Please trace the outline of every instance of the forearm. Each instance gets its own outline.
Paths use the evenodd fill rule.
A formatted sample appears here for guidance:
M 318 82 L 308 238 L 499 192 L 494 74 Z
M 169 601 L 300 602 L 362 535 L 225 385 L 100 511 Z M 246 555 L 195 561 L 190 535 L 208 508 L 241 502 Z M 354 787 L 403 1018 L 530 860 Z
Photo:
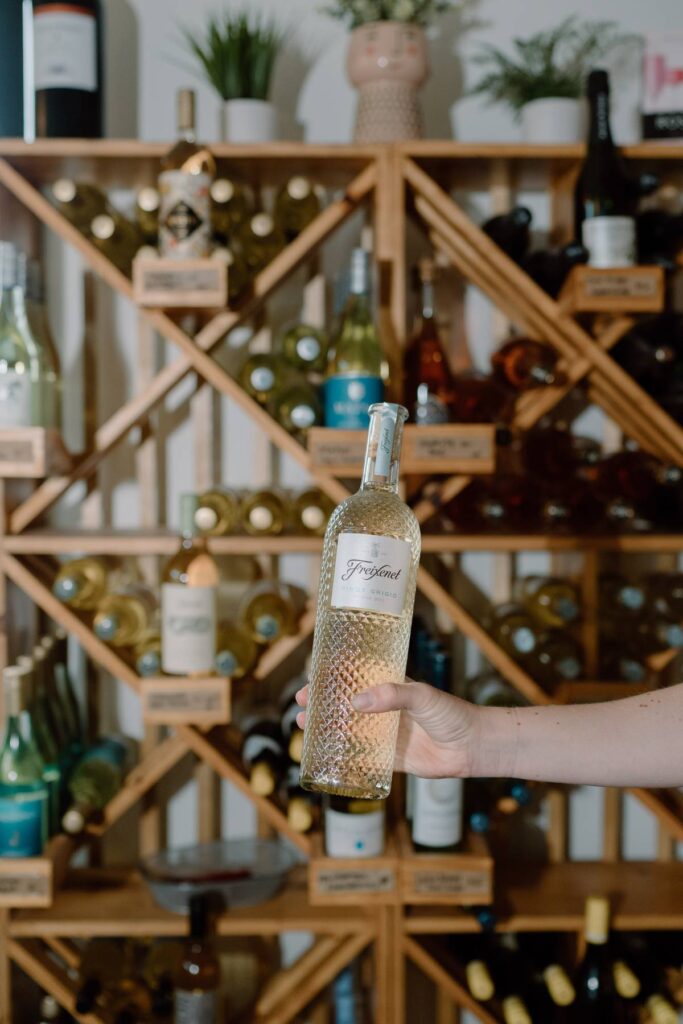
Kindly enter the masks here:
M 475 712 L 472 751 L 472 775 L 478 777 L 508 777 L 559 783 L 616 786 L 666 787 L 683 785 L 683 684 L 614 702 L 598 704 L 513 708 L 480 708 Z

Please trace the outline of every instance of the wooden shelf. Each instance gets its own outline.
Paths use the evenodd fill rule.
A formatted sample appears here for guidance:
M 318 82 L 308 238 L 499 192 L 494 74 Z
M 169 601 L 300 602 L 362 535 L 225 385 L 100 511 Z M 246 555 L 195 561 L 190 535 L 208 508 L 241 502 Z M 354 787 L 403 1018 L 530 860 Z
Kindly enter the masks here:
M 112 871 L 84 870 L 71 872 L 64 887 L 56 896 L 52 906 L 44 910 L 20 910 L 12 917 L 10 928 L 13 937 L 71 937 L 151 935 L 164 936 L 186 934 L 187 917 L 164 910 L 155 903 L 148 887 L 137 872 L 121 872 L 117 879 Z M 359 906 L 313 908 L 307 898 L 306 868 L 302 866 L 292 872 L 284 889 L 270 901 L 250 907 L 232 909 L 218 920 L 218 933 L 224 935 L 274 935 L 290 931 L 312 932 L 316 934 L 348 934 L 372 929 L 372 918 Z
M 497 865 L 495 906 L 501 931 L 580 931 L 583 926 L 584 903 L 588 896 L 598 894 L 609 896 L 613 907 L 613 927 L 619 930 L 670 930 L 683 928 L 683 873 L 676 863 L 630 862 L 609 863 L 595 862 L 568 862 L 535 868 L 524 864 Z M 475 919 L 451 908 L 437 907 L 408 912 L 404 929 L 410 934 L 476 932 L 481 929 Z
M 584 535 L 502 534 L 469 534 L 437 535 L 425 533 L 422 539 L 422 551 L 444 553 L 450 552 L 457 553 L 470 550 L 477 551 L 585 551 L 595 550 L 637 553 L 677 552 L 683 550 L 683 534 Z

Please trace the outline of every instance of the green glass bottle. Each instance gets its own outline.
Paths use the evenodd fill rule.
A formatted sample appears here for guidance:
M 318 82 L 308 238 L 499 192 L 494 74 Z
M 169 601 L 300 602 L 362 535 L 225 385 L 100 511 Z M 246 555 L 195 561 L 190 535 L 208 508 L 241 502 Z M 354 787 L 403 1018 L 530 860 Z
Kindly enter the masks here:
M 17 660 L 17 665 L 30 673 L 30 680 L 28 686 L 28 714 L 32 726 L 37 748 L 43 762 L 43 779 L 48 789 L 48 830 L 50 835 L 59 832 L 64 780 L 64 775 L 59 759 L 59 752 L 46 716 L 44 705 L 38 698 L 33 659 L 27 655 L 22 655 Z
M 317 388 L 304 380 L 284 388 L 275 394 L 272 403 L 272 411 L 277 421 L 290 433 L 296 436 L 304 436 L 307 430 L 322 423 L 323 416 Z
M 25 292 L 26 310 L 30 330 L 38 345 L 41 355 L 43 377 L 42 381 L 43 421 L 46 426 L 61 429 L 62 421 L 62 383 L 59 356 L 48 318 L 45 300 L 44 278 L 40 261 L 30 259 L 27 264 L 26 293 Z
M 280 355 L 273 353 L 257 353 L 247 357 L 239 372 L 238 379 L 245 391 L 260 404 L 265 405 L 270 401 L 285 381 L 285 366 Z
M 12 243 L 0 242 L 0 429 L 40 425 L 38 413 L 40 406 L 40 363 L 30 335 L 26 335 L 17 321 L 15 307 L 15 293 L 18 287 L 17 276 L 17 249 Z
M 282 353 L 287 362 L 296 369 L 305 372 L 321 373 L 325 370 L 328 348 L 328 340 L 323 330 L 304 323 L 297 323 L 286 331 L 282 339 Z
M 57 659 L 57 640 L 51 636 L 45 636 L 40 640 L 40 645 L 46 652 L 45 670 L 48 694 L 58 709 L 58 713 L 69 739 L 71 755 L 76 759 L 83 753 L 80 723 L 80 715 L 74 713 L 74 709 L 66 691 L 66 685 L 64 677 L 64 666 L 58 666 Z
M 37 386 L 32 387 L 32 420 L 34 424 L 46 427 L 56 427 L 56 406 L 55 395 L 58 387 L 55 363 L 50 353 L 33 331 L 29 317 L 27 303 L 28 279 L 28 262 L 25 254 L 18 251 L 16 259 L 16 286 L 13 292 L 13 304 L 15 321 L 24 339 L 33 365 L 37 363 Z M 32 381 L 35 377 L 35 370 L 32 370 Z
M 308 226 L 320 213 L 321 207 L 320 199 L 315 190 L 313 183 L 303 175 L 296 175 L 289 179 L 287 183 L 280 189 L 276 197 L 274 206 L 275 220 L 289 243 Z
M 342 318 L 341 327 L 330 355 L 325 386 L 325 425 L 333 428 L 367 430 L 369 425 L 368 406 L 382 401 L 384 390 L 383 380 L 386 375 L 386 365 L 372 311 L 370 291 L 370 254 L 359 247 L 353 251 L 351 262 L 350 292 Z
M 55 650 L 55 679 L 64 701 L 71 707 L 71 718 L 76 724 L 79 738 L 83 741 L 83 730 L 81 710 L 68 667 L 68 640 L 66 631 L 59 626 L 54 632 Z
M 71 775 L 68 786 L 73 802 L 64 815 L 62 822 L 65 831 L 71 834 L 77 834 L 81 832 L 91 817 L 104 809 L 106 805 L 120 791 L 130 752 L 130 744 L 123 738 L 108 738 L 99 742 L 84 754 Z
M 48 790 L 43 777 L 44 765 L 37 748 L 28 711 L 31 673 L 29 667 L 11 666 L 3 670 L 4 703 L 6 726 L 4 741 L 0 753 L 0 857 L 28 857 L 41 855 L 46 841 L 48 828 Z
M 62 761 L 66 764 L 71 758 L 71 743 L 72 739 L 62 706 L 56 691 L 56 686 L 49 670 L 49 660 L 48 653 L 40 643 L 33 648 L 32 655 L 34 666 L 36 692 L 44 707 L 51 732 L 58 746 Z

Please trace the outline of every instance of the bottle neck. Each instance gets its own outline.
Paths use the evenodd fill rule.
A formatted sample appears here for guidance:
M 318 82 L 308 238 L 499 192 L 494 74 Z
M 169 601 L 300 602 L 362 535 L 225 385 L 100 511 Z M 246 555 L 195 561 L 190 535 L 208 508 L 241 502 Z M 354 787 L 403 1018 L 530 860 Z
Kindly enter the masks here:
M 379 411 L 371 415 L 363 474 L 361 484 L 361 490 L 378 489 L 397 493 L 398 489 L 401 447 L 403 430 L 403 415 Z
M 196 131 L 193 125 L 192 127 L 179 127 L 178 134 L 178 141 L 184 142 L 193 145 L 197 143 Z
M 423 321 L 429 321 L 434 319 L 435 311 L 434 286 L 432 281 L 424 280 L 421 286 L 421 314 Z
M 601 148 L 612 148 L 613 144 L 610 125 L 610 109 L 609 94 L 605 92 L 599 92 L 590 98 L 590 116 L 589 149 L 597 146 Z

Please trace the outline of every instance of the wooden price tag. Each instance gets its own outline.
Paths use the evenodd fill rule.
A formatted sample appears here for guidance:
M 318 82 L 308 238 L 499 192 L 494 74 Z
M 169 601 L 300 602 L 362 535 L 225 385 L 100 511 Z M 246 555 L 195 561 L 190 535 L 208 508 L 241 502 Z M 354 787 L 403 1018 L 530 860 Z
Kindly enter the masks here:
M 57 431 L 36 427 L 0 429 L 0 477 L 38 479 L 57 473 L 61 474 L 67 472 L 71 465 L 71 459 L 64 447 L 61 437 Z
M 406 822 L 401 822 L 398 831 L 398 846 L 400 855 L 401 897 L 406 904 L 426 904 L 465 905 L 489 904 L 493 898 L 493 861 L 483 837 L 472 835 L 466 836 L 463 851 L 455 853 L 421 853 L 414 850 Z
M 574 312 L 612 312 L 616 313 L 641 312 L 658 312 L 663 308 L 664 296 L 664 272 L 662 267 L 644 265 L 625 268 L 596 268 L 588 266 L 580 266 L 573 268 L 562 290 L 562 300 Z
M 316 877 L 318 892 L 329 895 L 346 894 L 388 893 L 394 891 L 396 887 L 396 871 L 392 868 L 378 868 L 374 869 L 362 868 L 354 869 L 342 869 L 318 870 Z
M 356 905 L 360 899 L 365 904 L 388 904 L 396 902 L 398 895 L 398 864 L 394 839 L 390 836 L 387 842 L 386 853 L 378 857 L 360 859 L 329 857 L 324 854 L 321 836 L 312 836 L 312 854 L 309 866 L 309 900 L 313 906 L 340 905 Z
M 148 307 L 175 308 L 207 307 L 211 308 L 224 307 L 227 302 L 227 264 L 220 259 L 182 260 L 138 258 L 133 263 L 133 284 L 134 298 L 138 305 Z
M 0 859 L 0 907 L 49 907 L 52 901 L 53 865 L 49 859 L 38 857 L 32 858 Z
M 308 446 L 314 465 L 332 472 L 337 475 L 361 476 L 363 468 L 367 436 L 365 431 L 340 430 L 325 428 L 312 428 L 308 433 Z
M 141 690 L 143 718 L 153 724 L 196 724 L 203 725 L 224 724 L 230 721 L 230 680 L 224 677 L 186 678 L 159 677 L 141 680 Z
M 495 426 L 487 424 L 445 424 L 430 426 L 420 426 L 410 425 L 406 427 L 402 461 L 408 473 L 492 473 L 495 468 Z
M 418 870 L 413 871 L 413 886 L 415 894 L 426 896 L 460 896 L 475 897 L 483 903 L 487 900 L 490 890 L 490 878 L 487 872 L 479 870 L 454 869 Z

